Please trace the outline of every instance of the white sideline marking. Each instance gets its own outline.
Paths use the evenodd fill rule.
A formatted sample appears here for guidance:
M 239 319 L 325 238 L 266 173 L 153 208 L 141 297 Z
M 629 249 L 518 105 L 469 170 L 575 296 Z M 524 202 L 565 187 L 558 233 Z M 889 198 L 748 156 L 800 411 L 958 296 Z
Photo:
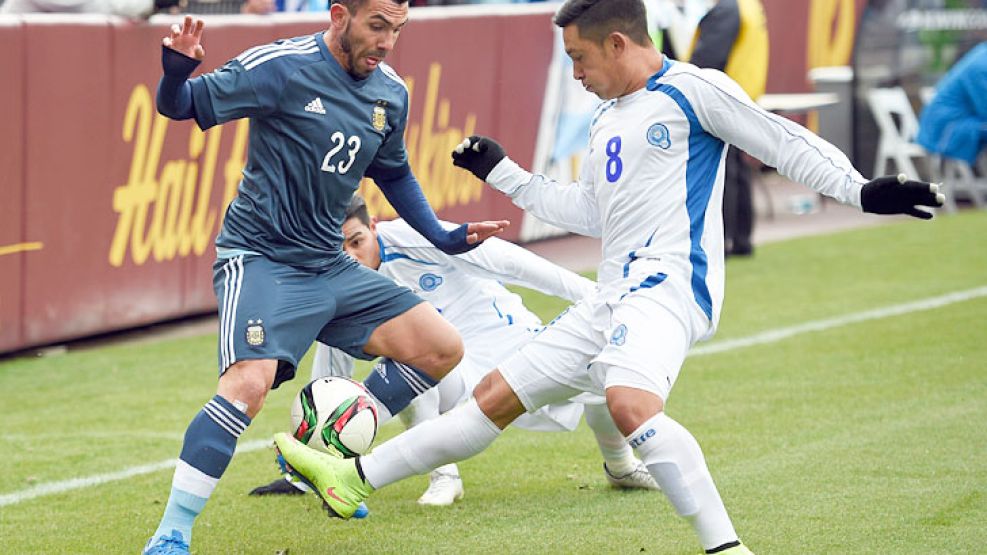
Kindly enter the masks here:
M 132 437 L 147 439 L 153 438 L 181 442 L 185 433 L 169 432 L 156 432 L 137 430 L 133 431 L 100 431 L 72 432 L 72 439 L 96 439 Z M 25 433 L 9 434 L 0 434 L 0 442 L 13 442 L 34 441 L 47 439 L 51 440 L 64 439 L 65 432 L 45 433 L 29 434 Z
M 700 356 L 720 353 L 742 348 L 776 342 L 798 335 L 835 328 L 865 321 L 902 315 L 937 308 L 980 297 L 987 297 L 987 286 L 912 302 L 825 319 L 768 331 L 746 337 L 712 343 L 692 349 L 688 356 Z M 0 507 L 11 505 L 36 498 L 99 485 L 172 468 L 176 465 L 176 458 L 155 463 L 133 467 L 116 472 L 41 484 L 16 492 L 0 495 Z M 245 453 L 266 448 L 272 444 L 270 439 L 250 441 L 237 447 L 237 453 Z
M 121 471 L 101 474 L 61 481 L 39 484 L 23 490 L 12 493 L 0 495 L 0 507 L 11 505 L 39 497 L 67 492 L 73 490 L 91 487 L 172 468 L 176 465 L 177 459 L 169 459 L 160 462 L 128 468 Z M 250 452 L 269 447 L 273 442 L 269 439 L 247 442 L 237 447 L 236 454 Z
M 844 315 L 839 317 L 808 322 L 788 327 L 770 330 L 750 336 L 729 340 L 719 341 L 694 348 L 690 351 L 688 356 L 699 356 L 719 353 L 761 344 L 777 342 L 797 335 L 836 328 L 851 324 L 932 309 L 980 297 L 987 296 L 987 285 L 977 288 L 956 292 L 912 302 Z

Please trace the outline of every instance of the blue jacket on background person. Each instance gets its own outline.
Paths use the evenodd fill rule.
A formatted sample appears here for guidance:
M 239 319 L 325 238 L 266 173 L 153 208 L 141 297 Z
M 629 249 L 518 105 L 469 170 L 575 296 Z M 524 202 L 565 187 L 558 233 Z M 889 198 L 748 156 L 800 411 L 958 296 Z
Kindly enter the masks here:
M 939 82 L 935 96 L 923 110 L 920 117 L 917 142 L 929 152 L 953 159 L 963 160 L 973 165 L 982 149 L 987 145 L 987 42 L 983 42 L 971 50 L 956 63 Z

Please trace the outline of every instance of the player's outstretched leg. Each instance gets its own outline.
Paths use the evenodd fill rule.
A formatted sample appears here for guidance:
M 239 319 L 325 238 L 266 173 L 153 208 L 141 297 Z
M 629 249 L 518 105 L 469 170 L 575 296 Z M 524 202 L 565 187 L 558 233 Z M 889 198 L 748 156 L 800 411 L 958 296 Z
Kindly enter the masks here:
M 346 519 L 353 517 L 361 503 L 369 496 L 373 489 L 365 480 L 355 458 L 346 459 L 310 448 L 300 442 L 288 433 L 281 432 L 274 435 L 275 444 L 279 455 L 286 465 L 286 470 L 303 480 L 319 495 L 330 515 Z
M 418 500 L 418 504 L 426 506 L 448 506 L 463 498 L 464 494 L 463 482 L 457 465 L 453 463 L 442 466 L 432 471 L 429 476 L 429 486 Z M 398 415 L 408 429 L 439 416 L 439 388 L 433 388 L 415 399 L 409 406 Z
M 474 456 L 483 450 L 499 436 L 501 430 L 479 407 L 475 399 L 470 399 L 467 403 L 405 432 L 378 446 L 368 455 L 354 459 L 338 459 L 305 446 L 284 432 L 275 436 L 275 442 L 287 464 L 299 475 L 311 483 L 335 516 L 350 518 L 360 502 L 376 489 L 413 475 L 425 473 L 442 465 Z M 498 418 L 502 420 L 504 426 L 525 411 L 515 396 L 506 402 L 507 407 L 499 407 Z
M 385 357 L 379 360 L 370 374 L 363 382 L 378 408 L 378 425 L 382 425 L 398 414 L 408 428 L 418 422 L 438 416 L 438 390 L 434 387 L 438 382 L 419 369 L 392 360 Z M 344 368 L 338 375 L 352 374 L 352 370 L 345 370 L 345 359 L 337 360 L 337 353 L 343 352 L 318 343 L 316 350 L 316 360 L 313 364 L 313 378 L 318 377 L 315 369 L 319 369 L 319 374 L 325 377 L 332 376 L 335 369 Z M 250 495 L 292 495 L 305 493 L 307 489 L 303 482 L 279 479 L 251 490 Z M 357 519 L 362 514 L 369 514 L 365 511 L 357 512 Z
M 193 523 L 208 499 L 233 456 L 238 438 L 251 422 L 251 418 L 239 408 L 217 394 L 200 411 L 193 419 L 187 429 L 182 450 L 174 474 L 170 496 L 163 516 L 156 531 L 144 548 L 144 554 L 175 554 L 188 553 Z
M 254 488 L 249 495 L 256 496 L 285 495 L 303 495 L 312 489 L 302 480 L 291 474 L 285 474 L 284 478 L 279 478 L 268 484 Z M 353 514 L 353 518 L 361 519 L 369 516 L 370 512 L 368 507 L 362 502 Z M 283 458 L 279 457 L 278 462 L 283 461 Z
M 604 460 L 603 468 L 606 479 L 611 486 L 622 489 L 636 489 L 659 490 L 659 487 L 643 462 L 634 457 L 633 452 L 623 435 L 617 428 L 613 421 L 606 404 L 584 404 L 584 413 L 587 424 L 593 432 Z

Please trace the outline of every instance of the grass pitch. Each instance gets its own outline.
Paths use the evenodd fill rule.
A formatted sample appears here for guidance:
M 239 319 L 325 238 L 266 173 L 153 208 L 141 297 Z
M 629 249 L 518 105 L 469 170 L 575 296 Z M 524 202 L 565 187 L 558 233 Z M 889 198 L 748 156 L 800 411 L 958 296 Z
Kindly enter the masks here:
M 987 545 L 987 351 L 987 297 L 977 296 L 946 306 L 846 324 L 777 341 L 688 358 L 667 409 L 697 436 L 738 531 L 756 553 L 982 553 Z M 171 471 L 164 462 L 177 456 L 187 422 L 215 391 L 215 337 L 211 336 L 74 351 L 59 357 L 0 360 L 0 446 L 5 454 L 5 472 L 0 473 L 0 553 L 137 553 L 157 524 L 170 487 Z M 192 552 L 265 554 L 360 553 L 700 553 L 693 534 L 660 494 L 607 489 L 592 436 L 584 425 L 577 432 L 549 434 L 510 430 L 485 453 L 460 465 L 466 484 L 466 499 L 449 509 L 420 508 L 415 502 L 428 478 L 416 477 L 381 490 L 370 499 L 371 517 L 362 521 L 328 521 L 314 496 L 275 499 L 247 497 L 248 490 L 275 477 L 272 450 L 263 447 L 237 454 L 196 526 Z M 882 227 L 787 242 L 761 247 L 754 258 L 729 261 L 726 299 L 720 330 L 713 343 L 987 285 L 987 213 L 969 213 L 923 222 L 894 222 Z M 297 379 L 271 394 L 265 409 L 241 439 L 241 445 L 256 445 L 287 426 L 289 403 L 303 380 Z M 529 302 L 546 320 L 564 303 L 526 292 Z M 382 428 L 384 438 L 400 431 L 396 422 Z

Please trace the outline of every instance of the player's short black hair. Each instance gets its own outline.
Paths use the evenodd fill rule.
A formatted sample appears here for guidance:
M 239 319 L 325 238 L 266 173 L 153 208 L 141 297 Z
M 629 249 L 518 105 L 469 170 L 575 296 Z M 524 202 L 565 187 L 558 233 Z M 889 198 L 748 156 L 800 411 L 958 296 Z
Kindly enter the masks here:
M 354 193 L 347 207 L 345 215 L 344 221 L 354 218 L 358 218 L 363 224 L 369 226 L 371 220 L 369 214 L 365 201 L 359 193 Z
M 329 0 L 329 7 L 333 4 L 341 4 L 347 7 L 350 12 L 354 14 L 369 1 L 367 0 Z M 408 0 L 392 0 L 394 3 L 399 5 L 408 3 Z
M 639 45 L 646 45 L 652 43 L 647 28 L 646 10 L 642 0 L 567 0 L 554 15 L 554 22 L 560 29 L 575 23 L 581 37 L 601 44 L 612 32 L 620 32 Z

